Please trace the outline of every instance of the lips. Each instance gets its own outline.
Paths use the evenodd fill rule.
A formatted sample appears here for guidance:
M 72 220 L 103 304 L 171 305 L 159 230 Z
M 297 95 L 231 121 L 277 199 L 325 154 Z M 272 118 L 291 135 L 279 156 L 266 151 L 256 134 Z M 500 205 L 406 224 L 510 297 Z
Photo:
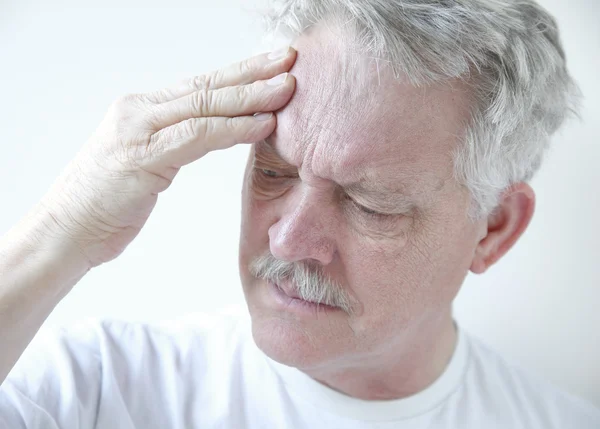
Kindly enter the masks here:
M 290 298 L 298 300 L 308 304 L 319 305 L 327 307 L 331 307 L 329 305 L 312 301 L 308 301 L 300 297 L 300 295 L 296 291 L 296 289 L 291 281 L 287 279 L 279 283 L 274 283 L 284 294 Z
M 299 296 L 293 282 L 287 279 L 277 283 L 268 280 L 268 285 L 274 299 L 284 311 L 294 311 L 303 314 L 309 314 L 314 317 L 315 311 L 319 312 L 326 311 L 332 312 L 335 311 L 341 311 L 340 308 L 321 303 L 305 300 Z
M 287 296 L 291 298 L 303 300 L 298 294 L 296 291 L 290 280 L 284 280 L 284 281 L 276 283 L 276 284 Z

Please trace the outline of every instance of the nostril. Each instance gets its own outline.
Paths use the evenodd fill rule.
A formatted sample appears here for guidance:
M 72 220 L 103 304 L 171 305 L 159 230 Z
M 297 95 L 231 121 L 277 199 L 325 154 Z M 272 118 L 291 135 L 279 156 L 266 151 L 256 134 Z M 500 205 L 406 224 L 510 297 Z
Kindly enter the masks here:
M 290 262 L 313 260 L 323 265 L 331 263 L 336 252 L 335 238 L 336 226 L 331 220 L 331 216 L 328 216 L 327 207 L 315 201 L 308 203 L 305 194 L 303 199 L 297 204 L 288 204 L 289 211 L 282 214 L 278 221 L 271 225 L 268 232 L 271 252 L 276 258 Z

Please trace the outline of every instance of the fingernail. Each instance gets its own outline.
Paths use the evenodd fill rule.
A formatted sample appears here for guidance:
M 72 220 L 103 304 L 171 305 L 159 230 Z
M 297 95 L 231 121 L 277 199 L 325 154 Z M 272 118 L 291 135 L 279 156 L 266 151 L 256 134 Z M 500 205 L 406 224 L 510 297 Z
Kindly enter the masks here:
M 273 115 L 272 111 L 268 113 L 256 113 L 252 116 L 254 116 L 256 120 L 261 121 L 265 121 L 270 119 Z
M 271 86 L 275 86 L 283 84 L 286 81 L 288 73 L 283 73 L 281 74 L 276 76 L 267 81 L 267 85 Z
M 289 50 L 289 46 L 282 48 L 273 51 L 268 54 L 268 59 L 271 60 L 275 60 L 283 58 L 288 55 Z

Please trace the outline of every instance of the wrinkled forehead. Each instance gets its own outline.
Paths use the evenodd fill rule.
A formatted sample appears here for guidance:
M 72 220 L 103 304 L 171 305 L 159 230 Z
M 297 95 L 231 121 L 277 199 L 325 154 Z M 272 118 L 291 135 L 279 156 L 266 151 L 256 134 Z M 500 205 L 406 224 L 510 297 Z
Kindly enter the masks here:
M 422 169 L 424 163 L 437 172 L 451 168 L 450 153 L 464 131 L 468 113 L 468 96 L 465 85 L 457 83 L 434 87 L 415 87 L 395 77 L 385 63 L 345 48 L 341 37 L 326 26 L 313 29 L 296 40 L 294 46 L 298 51 L 297 61 L 291 71 L 297 81 L 295 94 L 289 104 L 278 113 L 278 127 L 273 139 L 276 143 L 278 153 L 297 164 L 303 164 L 309 154 L 314 167 L 328 162 L 326 175 L 338 177 L 393 162 L 405 170 Z

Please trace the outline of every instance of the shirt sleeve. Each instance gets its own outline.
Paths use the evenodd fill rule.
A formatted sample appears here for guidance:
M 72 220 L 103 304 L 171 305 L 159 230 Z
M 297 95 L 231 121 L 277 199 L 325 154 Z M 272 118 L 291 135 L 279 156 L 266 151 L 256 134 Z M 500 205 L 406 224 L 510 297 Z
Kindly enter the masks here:
M 57 429 L 61 428 L 90 429 L 95 427 L 102 380 L 101 360 L 98 345 L 98 322 L 87 321 L 65 329 L 42 329 L 27 348 L 0 388 L 0 429 Z

